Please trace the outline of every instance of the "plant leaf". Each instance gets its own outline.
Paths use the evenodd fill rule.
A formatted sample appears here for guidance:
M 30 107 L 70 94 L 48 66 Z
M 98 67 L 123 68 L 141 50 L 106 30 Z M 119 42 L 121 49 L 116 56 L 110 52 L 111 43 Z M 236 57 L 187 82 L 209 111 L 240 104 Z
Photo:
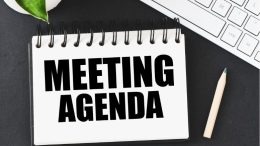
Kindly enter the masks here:
M 48 22 L 48 14 L 46 10 L 46 7 L 45 0 L 16 0 L 17 3 L 26 11 L 33 16 L 44 21 Z

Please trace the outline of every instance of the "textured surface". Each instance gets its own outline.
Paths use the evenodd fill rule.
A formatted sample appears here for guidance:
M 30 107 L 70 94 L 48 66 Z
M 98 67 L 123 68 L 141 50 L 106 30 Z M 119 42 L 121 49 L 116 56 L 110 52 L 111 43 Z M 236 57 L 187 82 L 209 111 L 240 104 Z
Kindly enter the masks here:
M 255 68 L 191 31 L 183 27 L 183 31 L 186 35 L 187 70 L 190 118 L 190 141 L 174 143 L 153 142 L 141 143 L 123 143 L 123 145 L 154 146 L 159 144 L 163 146 L 229 146 L 233 145 L 238 146 L 258 146 L 259 140 L 259 135 L 258 131 L 259 127 L 259 71 Z M 0 81 L 0 146 L 30 146 L 29 99 L 28 64 L 27 43 L 31 41 L 31 37 L 35 32 L 35 27 L 38 21 L 26 15 L 19 14 L 12 10 L 2 1 L 0 1 Z M 108 0 L 63 0 L 59 6 L 50 12 L 50 22 L 58 21 L 89 21 L 91 22 L 100 20 L 108 22 L 114 19 L 119 21 L 127 19 L 133 21 L 137 19 L 142 20 L 148 20 L 154 18 L 163 18 L 163 15 L 136 0 Z M 224 67 L 228 67 L 228 74 L 227 87 L 225 91 L 212 139 L 210 140 L 202 138 L 204 128 L 217 81 Z M 88 145 L 114 145 L 116 144 L 85 144 Z M 122 145 L 122 143 L 117 143 L 116 145 Z

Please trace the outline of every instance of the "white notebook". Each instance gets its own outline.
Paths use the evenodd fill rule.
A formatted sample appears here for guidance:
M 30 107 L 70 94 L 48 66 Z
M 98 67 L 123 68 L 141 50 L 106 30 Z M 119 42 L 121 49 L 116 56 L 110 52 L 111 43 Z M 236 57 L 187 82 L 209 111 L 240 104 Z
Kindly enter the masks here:
M 30 49 L 31 77 L 32 137 L 34 145 L 63 144 L 89 143 L 108 142 L 137 141 L 164 140 L 180 140 L 189 138 L 187 97 L 186 78 L 185 45 L 184 35 L 180 33 L 179 43 L 175 42 L 178 34 L 175 29 L 154 30 L 154 38 L 151 30 L 117 32 L 91 33 L 60 35 L 53 35 L 33 36 Z M 66 39 L 66 44 L 61 45 Z M 154 45 L 149 41 L 154 40 Z M 167 43 L 163 43 L 163 37 Z

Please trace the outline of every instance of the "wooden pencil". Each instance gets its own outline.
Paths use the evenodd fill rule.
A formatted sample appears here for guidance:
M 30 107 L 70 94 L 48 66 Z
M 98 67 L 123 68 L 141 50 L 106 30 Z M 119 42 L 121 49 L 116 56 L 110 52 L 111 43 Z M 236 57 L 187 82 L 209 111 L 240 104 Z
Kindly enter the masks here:
M 203 137 L 207 138 L 211 138 L 215 123 L 218 112 L 220 105 L 224 90 L 226 83 L 227 69 L 225 68 L 221 76 L 218 81 L 218 82 L 214 96 L 210 111 L 207 122 L 204 132 Z

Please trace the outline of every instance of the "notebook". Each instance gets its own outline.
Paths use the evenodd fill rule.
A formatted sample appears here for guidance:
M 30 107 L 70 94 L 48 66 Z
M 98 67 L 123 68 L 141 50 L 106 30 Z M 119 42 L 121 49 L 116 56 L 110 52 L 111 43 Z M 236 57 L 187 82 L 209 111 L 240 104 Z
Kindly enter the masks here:
M 31 47 L 29 49 L 31 76 L 31 95 L 32 139 L 33 145 L 66 144 L 135 141 L 168 140 L 181 140 L 189 138 L 188 115 L 186 80 L 185 45 L 185 39 L 179 28 L 175 29 L 164 29 L 109 32 L 95 32 L 82 33 L 78 30 L 76 34 L 68 34 L 64 30 L 64 34 L 54 35 L 51 28 L 49 35 L 41 35 L 39 28 L 38 35 L 32 37 Z

